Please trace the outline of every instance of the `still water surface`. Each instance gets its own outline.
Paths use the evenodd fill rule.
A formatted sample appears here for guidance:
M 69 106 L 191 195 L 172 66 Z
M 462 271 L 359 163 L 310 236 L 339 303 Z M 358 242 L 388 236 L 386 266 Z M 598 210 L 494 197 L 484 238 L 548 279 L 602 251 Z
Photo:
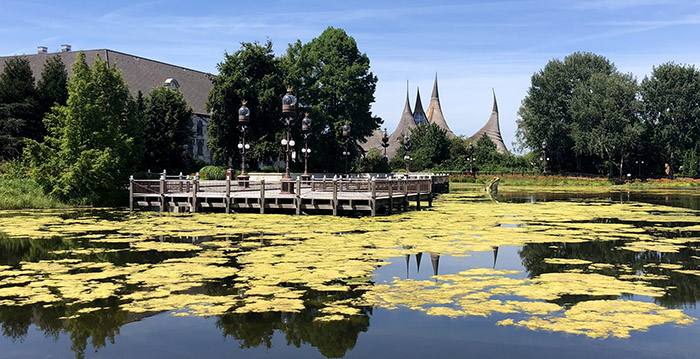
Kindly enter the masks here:
M 193 216 L 163 216 L 106 211 L 0 212 L 0 358 L 138 358 L 189 358 L 234 357 L 258 358 L 369 357 L 398 358 L 453 357 L 531 358 L 550 357 L 585 358 L 596 357 L 637 358 L 696 358 L 700 348 L 700 313 L 696 306 L 700 296 L 700 221 L 697 196 L 692 193 L 562 193 L 502 192 L 496 202 L 471 192 L 459 192 L 442 196 L 431 210 L 377 218 L 348 218 L 204 214 Z

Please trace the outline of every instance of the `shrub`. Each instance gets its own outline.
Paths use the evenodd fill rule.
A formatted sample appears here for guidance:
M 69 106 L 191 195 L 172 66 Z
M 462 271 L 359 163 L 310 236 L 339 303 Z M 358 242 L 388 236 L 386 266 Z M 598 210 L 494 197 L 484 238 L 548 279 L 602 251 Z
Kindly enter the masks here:
M 225 180 L 226 176 L 227 168 L 222 166 L 205 166 L 200 169 L 199 173 L 201 179 L 208 180 Z M 235 171 L 232 179 L 236 178 Z

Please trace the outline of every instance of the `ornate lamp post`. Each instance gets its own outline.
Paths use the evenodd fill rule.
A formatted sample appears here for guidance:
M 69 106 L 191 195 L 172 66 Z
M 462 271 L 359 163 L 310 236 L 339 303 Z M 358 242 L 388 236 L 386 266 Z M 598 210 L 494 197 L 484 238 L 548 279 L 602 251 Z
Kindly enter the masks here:
M 382 143 L 381 145 L 384 149 L 384 156 L 382 156 L 386 159 L 388 158 L 387 153 L 387 149 L 389 146 L 389 136 L 387 130 L 387 128 L 384 128 L 384 131 L 382 137 Z
M 473 156 L 474 146 L 472 142 L 470 142 L 469 145 L 469 153 L 470 169 L 469 174 L 470 172 L 470 176 L 474 176 L 473 167 Z
M 543 174 L 547 174 L 547 162 L 548 158 L 546 156 L 547 141 L 543 141 L 542 144 L 543 158 L 542 156 L 543 168 Z
M 297 100 L 295 96 L 291 94 L 291 88 L 287 88 L 287 92 L 282 99 L 282 112 L 283 116 L 281 120 L 286 127 L 286 132 L 285 137 L 281 142 L 282 148 L 285 155 L 285 172 L 281 180 L 281 193 L 294 193 L 294 182 L 291 177 L 289 169 L 290 156 L 295 142 L 291 137 L 291 124 L 294 118 L 296 111 L 296 106 Z
M 342 128 L 342 134 L 345 143 L 344 148 L 343 156 L 345 156 L 345 175 L 348 175 L 348 161 L 350 154 L 348 147 L 348 144 L 350 140 L 349 134 L 350 135 L 351 128 L 348 122 L 346 120 L 346 122 Z
M 248 125 L 250 121 L 250 110 L 246 106 L 247 101 L 243 100 L 241 106 L 238 111 L 238 121 L 239 123 L 238 128 L 242 135 L 242 140 L 237 146 L 241 153 L 242 158 L 241 163 L 241 174 L 237 177 L 239 182 L 239 186 L 245 187 L 249 187 L 249 181 L 250 177 L 246 173 L 246 156 L 247 152 L 250 148 L 250 145 L 246 141 L 245 137 L 248 130 Z
M 311 128 L 311 121 L 308 116 L 308 113 L 306 113 L 304 118 L 301 123 L 303 123 L 301 127 L 304 140 L 304 148 L 300 149 L 304 157 L 304 173 L 301 177 L 303 182 L 308 183 L 311 177 L 308 173 L 308 158 L 312 150 L 308 146 L 308 139 L 311 134 L 310 132 Z
M 406 152 L 404 159 L 406 166 L 406 174 L 408 177 L 409 171 L 409 165 L 412 158 L 410 157 L 410 153 L 412 149 L 412 146 L 410 140 L 410 136 L 408 135 L 404 135 L 402 143 Z

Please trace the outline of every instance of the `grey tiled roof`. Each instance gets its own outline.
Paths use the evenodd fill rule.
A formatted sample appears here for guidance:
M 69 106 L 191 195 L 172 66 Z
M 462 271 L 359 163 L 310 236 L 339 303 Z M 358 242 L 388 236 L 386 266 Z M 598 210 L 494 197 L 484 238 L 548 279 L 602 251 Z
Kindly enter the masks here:
M 130 92 L 135 97 L 139 90 L 145 95 L 158 86 L 163 85 L 166 80 L 170 78 L 174 79 L 179 83 L 179 88 L 188 104 L 196 114 L 209 115 L 205 108 L 207 96 L 213 86 L 207 73 L 115 51 L 107 49 L 84 50 L 87 63 L 91 66 L 97 56 L 120 69 L 125 82 L 129 87 Z M 69 51 L 67 52 L 49 53 L 22 55 L 28 59 L 36 80 L 40 77 L 45 62 L 48 58 L 58 54 L 66 66 L 69 76 L 72 74 L 72 65 L 76 59 L 79 51 Z M 4 67 L 5 62 L 14 56 L 0 57 L 0 72 Z
M 492 113 L 489 119 L 485 125 L 478 131 L 473 135 L 469 138 L 473 141 L 476 141 L 480 138 L 485 134 L 493 141 L 497 148 L 498 152 L 504 153 L 507 152 L 507 148 L 504 143 L 500 132 L 499 115 L 497 103 L 494 90 L 493 99 L 493 106 Z

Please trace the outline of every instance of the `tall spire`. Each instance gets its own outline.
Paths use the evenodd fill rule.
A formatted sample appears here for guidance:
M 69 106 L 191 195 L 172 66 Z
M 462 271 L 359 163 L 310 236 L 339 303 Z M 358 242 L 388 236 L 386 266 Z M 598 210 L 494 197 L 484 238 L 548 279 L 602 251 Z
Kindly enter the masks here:
M 427 119 L 429 123 L 434 123 L 443 129 L 446 129 L 448 137 L 456 137 L 447 124 L 441 109 L 439 98 L 437 76 L 436 72 L 434 83 L 431 99 L 428 108 L 427 113 Z
M 422 103 L 421 101 L 419 88 L 417 88 L 417 95 L 414 112 L 413 115 L 414 121 L 416 125 L 427 123 L 427 118 L 423 109 Z
M 411 115 L 411 117 L 413 113 L 410 106 L 409 95 L 408 81 L 407 79 L 406 97 L 405 106 L 403 112 L 403 113 L 407 113 Z
M 435 74 L 434 84 L 432 93 L 431 98 L 431 102 L 432 100 L 433 99 L 437 99 L 439 102 L 438 86 L 437 75 L 437 71 Z
M 500 131 L 499 119 L 499 115 L 497 103 L 495 94 L 495 90 L 492 89 L 493 93 L 493 104 L 492 113 L 487 122 L 482 128 L 470 137 L 474 142 L 480 138 L 485 134 L 493 141 L 496 146 L 498 151 L 502 153 L 508 151 L 503 141 Z

